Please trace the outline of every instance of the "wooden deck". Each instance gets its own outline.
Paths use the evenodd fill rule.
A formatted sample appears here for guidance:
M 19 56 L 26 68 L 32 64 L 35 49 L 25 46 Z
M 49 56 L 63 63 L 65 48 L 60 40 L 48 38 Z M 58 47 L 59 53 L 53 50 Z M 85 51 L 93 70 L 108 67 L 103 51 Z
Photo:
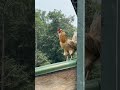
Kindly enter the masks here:
M 35 90 L 77 90 L 76 87 L 76 69 L 75 67 L 70 69 L 54 72 L 49 74 L 45 74 L 40 76 L 37 76 L 35 79 Z M 95 79 L 87 81 L 85 83 L 85 90 L 100 90 L 100 79 Z
M 35 80 L 35 90 L 76 90 L 76 68 L 71 68 L 71 69 L 59 71 L 53 73 L 40 76 L 36 77 Z

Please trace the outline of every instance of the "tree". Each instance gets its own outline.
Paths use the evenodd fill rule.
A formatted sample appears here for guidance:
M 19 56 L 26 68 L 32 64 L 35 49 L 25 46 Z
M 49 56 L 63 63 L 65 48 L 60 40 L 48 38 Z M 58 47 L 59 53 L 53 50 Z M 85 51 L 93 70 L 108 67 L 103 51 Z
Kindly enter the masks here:
M 37 53 L 37 59 L 35 67 L 36 65 L 36 67 L 44 65 L 50 64 L 51 62 L 48 58 L 46 54 L 45 54 L 40 51 L 35 52 Z

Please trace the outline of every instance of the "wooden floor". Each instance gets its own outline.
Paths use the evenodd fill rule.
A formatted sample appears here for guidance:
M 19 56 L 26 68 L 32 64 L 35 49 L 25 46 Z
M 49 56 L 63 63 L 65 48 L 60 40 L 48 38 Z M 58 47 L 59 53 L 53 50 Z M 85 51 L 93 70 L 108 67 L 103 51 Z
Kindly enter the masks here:
M 49 74 L 48 74 L 41 76 L 35 78 L 35 90 L 76 90 L 76 69 L 74 68 L 66 70 L 65 70 Z

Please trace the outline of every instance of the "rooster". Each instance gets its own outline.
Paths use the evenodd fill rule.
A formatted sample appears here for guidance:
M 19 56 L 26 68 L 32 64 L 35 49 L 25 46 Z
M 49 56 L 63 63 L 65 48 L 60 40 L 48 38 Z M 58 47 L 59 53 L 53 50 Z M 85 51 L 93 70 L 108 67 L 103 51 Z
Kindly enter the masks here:
M 86 80 L 90 79 L 91 77 L 90 76 L 93 66 L 95 63 L 100 57 L 101 43 L 101 15 L 97 15 L 99 16 L 95 17 L 90 27 L 90 31 L 85 34 L 85 74 Z
M 64 50 L 64 55 L 66 58 L 67 61 L 70 55 L 71 59 L 70 57 L 71 60 L 77 48 L 76 47 L 76 43 L 75 45 L 74 40 L 68 39 L 67 35 L 62 29 L 58 29 L 57 33 L 58 33 L 60 44 L 61 48 L 65 49 Z

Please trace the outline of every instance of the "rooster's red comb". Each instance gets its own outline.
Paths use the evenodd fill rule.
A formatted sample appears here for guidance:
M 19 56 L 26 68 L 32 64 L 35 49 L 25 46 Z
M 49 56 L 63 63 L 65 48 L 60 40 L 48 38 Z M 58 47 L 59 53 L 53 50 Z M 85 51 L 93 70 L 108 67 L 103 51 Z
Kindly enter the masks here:
M 59 34 L 62 30 L 61 28 L 58 28 L 58 29 Z

